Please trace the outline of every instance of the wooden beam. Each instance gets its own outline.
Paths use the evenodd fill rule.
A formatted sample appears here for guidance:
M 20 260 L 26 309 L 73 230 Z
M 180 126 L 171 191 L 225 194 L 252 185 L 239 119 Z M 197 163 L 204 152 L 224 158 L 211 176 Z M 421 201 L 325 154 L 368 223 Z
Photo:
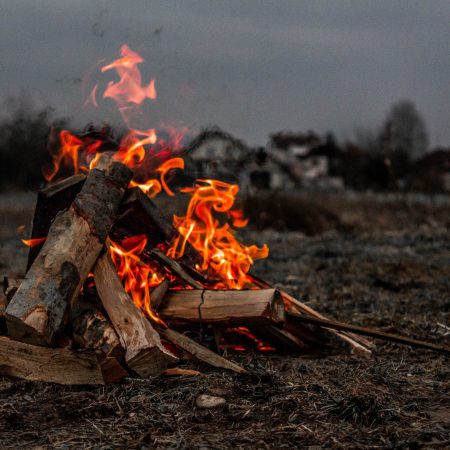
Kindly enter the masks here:
M 33 381 L 40 381 L 71 385 L 100 385 L 105 383 L 94 351 L 73 352 L 66 349 L 53 349 L 35 346 L 13 340 L 7 337 L 0 337 L 0 375 L 23 379 Z
M 215 353 L 188 337 L 172 329 L 166 329 L 161 331 L 161 335 L 170 342 L 193 356 L 199 360 L 215 367 L 221 368 L 233 371 L 237 373 L 246 373 L 246 370 L 237 364 L 230 361 Z
M 14 339 L 38 345 L 51 345 L 66 322 L 69 305 L 78 297 L 81 287 L 99 255 L 116 215 L 117 210 L 132 175 L 131 171 L 124 165 L 114 160 L 111 155 L 105 153 L 100 156 L 96 167 L 91 170 L 81 190 L 68 210 L 58 214 L 51 226 L 45 243 L 22 283 L 6 309 L 6 318 L 9 335 Z
M 118 276 L 115 267 L 106 252 L 98 260 L 94 270 L 94 278 L 98 294 L 107 313 L 118 335 L 122 345 L 126 352 L 125 360 L 129 368 L 144 378 L 159 375 L 165 370 L 168 364 L 176 362 L 177 358 L 168 351 L 162 344 L 159 336 L 141 310 L 135 305 L 130 297 L 125 291 Z
M 198 322 L 224 326 L 243 325 L 270 325 L 283 323 L 285 319 L 283 302 L 278 291 L 274 289 L 246 290 L 204 290 L 194 289 L 192 290 L 174 290 L 167 293 L 158 311 L 163 320 L 169 322 Z

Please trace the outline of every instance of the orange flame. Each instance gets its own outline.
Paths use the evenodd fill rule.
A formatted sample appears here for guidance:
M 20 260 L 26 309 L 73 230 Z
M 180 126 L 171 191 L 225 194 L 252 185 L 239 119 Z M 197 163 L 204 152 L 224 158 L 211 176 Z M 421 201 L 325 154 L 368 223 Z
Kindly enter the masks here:
M 143 86 L 141 74 L 137 66 L 144 61 L 140 55 L 130 49 L 126 44 L 121 47 L 121 57 L 112 63 L 102 67 L 100 71 L 105 72 L 112 69 L 116 71 L 120 79 L 118 82 L 109 82 L 105 91 L 102 97 L 111 98 L 117 103 L 118 108 L 127 122 L 125 112 L 134 105 L 139 105 L 146 99 L 156 99 L 155 80 L 151 80 L 148 86 Z
M 170 190 L 166 182 L 165 178 L 169 170 L 174 169 L 184 169 L 184 160 L 181 158 L 171 158 L 162 164 L 156 171 L 160 173 L 161 180 L 161 184 L 167 194 L 171 196 L 175 195 L 172 190 Z
M 111 257 L 117 269 L 118 274 L 122 281 L 126 292 L 130 295 L 134 303 L 156 322 L 163 323 L 152 310 L 150 300 L 150 289 L 159 284 L 164 280 L 164 276 L 160 274 L 157 268 L 143 262 L 140 257 L 147 244 L 147 237 L 144 235 L 140 235 L 125 239 L 119 244 L 111 242 L 109 249 Z
M 215 218 L 213 212 L 224 213 L 229 216 L 236 196 L 239 190 L 238 186 L 215 180 L 197 180 L 205 184 L 181 190 L 192 194 L 186 216 L 182 217 L 174 216 L 173 221 L 180 234 L 173 240 L 169 253 L 170 257 L 178 258 L 183 255 L 185 247 L 187 241 L 199 252 L 203 259 L 201 266 L 195 268 L 207 274 L 211 277 L 220 279 L 213 287 L 217 289 L 241 289 L 251 285 L 251 280 L 247 275 L 254 260 L 268 257 L 268 249 L 266 245 L 261 248 L 254 246 L 246 246 L 237 241 L 233 230 L 229 224 L 220 225 L 219 220 Z
M 37 246 L 46 241 L 47 238 L 43 237 L 45 238 L 24 239 L 21 239 L 22 243 L 29 247 L 33 247 Z

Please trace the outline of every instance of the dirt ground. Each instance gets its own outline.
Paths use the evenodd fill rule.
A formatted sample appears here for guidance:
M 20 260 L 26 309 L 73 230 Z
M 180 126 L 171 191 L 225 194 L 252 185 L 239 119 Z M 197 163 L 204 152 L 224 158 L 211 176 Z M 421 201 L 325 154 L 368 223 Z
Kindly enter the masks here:
M 248 369 L 249 375 L 237 375 L 186 361 L 182 366 L 201 370 L 201 375 L 144 380 L 130 379 L 103 387 L 70 387 L 0 378 L 0 448 L 92 448 L 99 449 L 122 448 L 204 449 L 253 448 L 387 448 L 391 449 L 450 448 L 450 362 L 448 356 L 377 341 L 377 350 L 371 359 L 340 353 L 331 356 L 246 354 L 230 356 Z M 359 226 L 358 217 L 367 218 L 365 210 L 355 202 L 343 202 L 341 197 L 339 202 L 329 201 L 335 227 L 327 225 L 319 234 L 270 229 L 244 232 L 248 241 L 268 242 L 270 249 L 269 259 L 257 264 L 254 272 L 333 318 L 450 345 L 450 249 L 449 216 L 441 206 L 436 210 L 411 206 L 401 211 L 391 205 L 384 208 L 378 204 L 376 210 L 377 219 Z M 16 227 L 29 222 L 33 201 L 32 197 L 25 195 L 19 198 L 4 196 L 0 199 L 0 271 L 15 275 L 22 273 L 27 252 L 16 238 Z M 194 405 L 196 396 L 203 393 L 224 397 L 227 404 L 217 409 L 200 409 Z M 402 221 L 392 220 L 391 215 L 402 216 Z M 341 226 L 350 218 L 352 226 Z M 376 222 L 392 225 L 376 227 Z

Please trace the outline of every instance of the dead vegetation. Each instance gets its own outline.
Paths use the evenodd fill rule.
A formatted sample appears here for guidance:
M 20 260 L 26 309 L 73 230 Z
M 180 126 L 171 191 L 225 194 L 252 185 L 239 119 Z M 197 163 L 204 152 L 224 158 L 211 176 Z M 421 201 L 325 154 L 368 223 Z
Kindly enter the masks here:
M 248 374 L 237 374 L 209 368 L 201 363 L 185 362 L 182 367 L 201 371 L 199 376 L 163 376 L 154 380 L 127 379 L 104 387 L 71 387 L 9 379 L 0 379 L 0 439 L 2 448 L 278 448 L 448 448 L 450 444 L 450 366 L 448 356 L 378 341 L 376 353 L 371 359 L 341 354 L 325 357 L 248 354 L 233 355 L 233 359 L 247 369 Z M 253 238 L 268 241 L 271 253 L 268 259 L 257 266 L 257 273 L 330 317 L 448 345 L 450 341 L 449 319 L 450 309 L 450 234 L 436 216 L 423 216 L 420 224 L 401 230 L 385 230 L 360 233 L 330 230 L 312 238 L 298 232 L 253 231 Z M 200 393 L 225 398 L 226 404 L 213 409 L 202 409 L 195 405 Z M 3 251 L 3 270 L 21 271 L 15 265 L 26 261 Z M 20 224 L 8 224 L 11 230 Z

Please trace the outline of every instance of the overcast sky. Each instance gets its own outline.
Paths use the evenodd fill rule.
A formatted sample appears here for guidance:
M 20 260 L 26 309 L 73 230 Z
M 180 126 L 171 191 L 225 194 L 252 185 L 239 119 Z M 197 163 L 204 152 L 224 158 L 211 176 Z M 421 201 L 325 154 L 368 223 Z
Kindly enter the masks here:
M 205 0 L 162 1 L 138 0 L 0 0 L 1 95 L 8 96 L 26 89 L 35 101 L 51 105 L 61 114 L 71 116 L 78 125 L 93 119 L 120 122 L 107 100 L 96 112 L 91 108 L 82 108 L 81 79 L 87 79 L 88 84 L 95 81 L 95 65 L 102 57 L 108 62 L 118 57 L 120 45 L 126 43 L 146 59 L 141 66 L 144 82 L 156 77 L 157 101 L 145 108 L 149 127 L 160 122 L 195 127 L 216 124 L 255 145 L 264 144 L 269 133 L 283 129 L 324 131 L 335 130 L 339 136 L 351 136 L 356 127 L 375 127 L 382 122 L 393 102 L 406 98 L 414 101 L 426 120 L 432 144 L 450 145 L 450 1 L 340 0 L 321 1 Z

